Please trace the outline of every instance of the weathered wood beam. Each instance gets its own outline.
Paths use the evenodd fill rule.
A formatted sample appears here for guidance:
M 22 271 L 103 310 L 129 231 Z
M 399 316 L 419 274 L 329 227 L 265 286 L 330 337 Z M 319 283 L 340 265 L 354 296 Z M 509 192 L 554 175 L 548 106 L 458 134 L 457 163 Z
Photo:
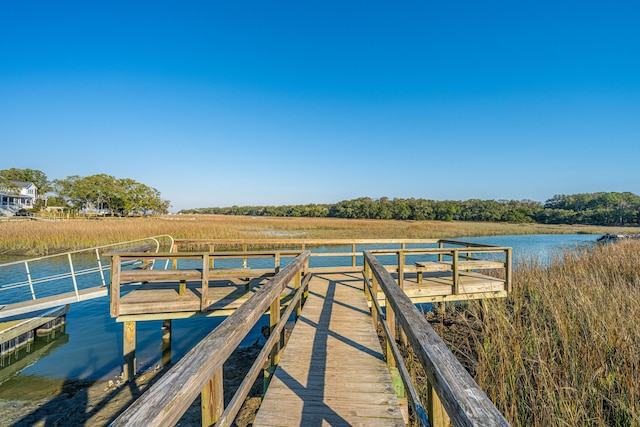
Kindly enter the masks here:
M 112 426 L 167 425 L 174 425 L 181 417 L 205 386 L 217 372 L 246 335 L 267 310 L 273 300 L 280 297 L 281 292 L 303 266 L 309 256 L 309 252 L 304 252 L 293 261 L 267 284 L 257 289 L 254 295 L 193 348 L 111 424 Z
M 426 372 L 429 382 L 436 392 L 453 424 L 457 426 L 509 426 L 507 421 L 456 358 L 418 310 L 397 285 L 391 275 L 370 252 L 365 251 L 365 261 L 371 265 L 371 269 L 374 279 L 386 295 L 387 303 L 392 306 L 398 322 L 405 332 L 409 341 Z

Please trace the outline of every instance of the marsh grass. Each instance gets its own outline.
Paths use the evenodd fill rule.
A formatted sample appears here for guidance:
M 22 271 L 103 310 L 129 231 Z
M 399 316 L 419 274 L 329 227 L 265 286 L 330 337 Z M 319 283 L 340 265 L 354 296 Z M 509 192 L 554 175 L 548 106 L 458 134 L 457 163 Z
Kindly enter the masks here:
M 640 241 L 628 241 L 576 251 L 568 251 L 553 259 L 549 267 L 530 260 L 519 266 L 514 276 L 514 292 L 505 300 L 488 300 L 483 307 L 477 303 L 470 303 L 448 315 L 430 314 L 430 319 L 439 333 L 502 413 L 515 426 L 639 426 L 640 420 Z
M 328 238 L 332 239 L 373 238 L 433 238 L 512 234 L 575 233 L 596 234 L 616 231 L 605 227 L 465 222 L 373 220 L 359 220 L 328 218 L 292 218 L 203 215 L 175 215 L 157 218 L 78 219 L 59 221 L 0 222 L 0 254 L 16 254 L 32 256 L 49 254 L 164 234 L 169 234 L 176 238 L 223 238 L 227 239 L 244 238 Z

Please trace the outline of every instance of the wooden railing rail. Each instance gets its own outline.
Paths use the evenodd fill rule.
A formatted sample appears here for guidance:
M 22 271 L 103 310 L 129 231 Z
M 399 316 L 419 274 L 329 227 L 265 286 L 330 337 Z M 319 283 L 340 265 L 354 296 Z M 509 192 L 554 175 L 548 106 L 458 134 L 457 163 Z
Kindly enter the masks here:
M 429 396 L 428 412 L 430 424 L 435 427 L 445 426 L 448 418 L 454 426 L 509 426 L 508 422 L 479 387 L 413 304 L 400 288 L 387 270 L 370 251 L 365 251 L 365 281 L 371 280 L 372 289 L 371 296 L 376 295 L 378 287 L 383 291 L 386 298 L 386 310 L 385 321 L 388 322 L 389 335 L 395 338 L 395 327 L 398 326 L 412 348 L 425 371 L 428 378 L 429 386 L 433 391 Z M 387 358 L 396 360 L 395 351 L 389 349 Z M 373 317 L 377 325 L 380 313 L 374 312 Z
M 449 240 L 440 240 L 440 242 L 454 243 L 462 246 L 466 244 L 474 245 L 470 247 L 464 247 L 444 248 L 446 247 L 432 248 L 388 249 L 374 250 L 368 251 L 374 255 L 396 255 L 398 259 L 398 281 L 401 287 L 404 279 L 404 274 L 406 263 L 406 256 L 411 255 L 420 255 L 424 254 L 433 255 L 438 255 L 438 262 L 443 262 L 445 256 L 451 258 L 451 270 L 453 274 L 454 295 L 459 292 L 459 270 L 464 269 L 467 265 L 463 261 L 485 261 L 484 259 L 475 257 L 473 255 L 489 253 L 501 253 L 505 256 L 500 260 L 488 263 L 491 267 L 481 265 L 475 268 L 496 268 L 494 265 L 504 270 L 505 289 L 508 293 L 512 291 L 512 247 L 506 247 L 487 245 Z
M 175 425 L 197 396 L 202 392 L 202 425 L 210 425 L 219 420 L 221 425 L 227 426 L 232 422 L 253 381 L 255 381 L 264 362 L 269 356 L 276 359 L 280 349 L 280 335 L 289 316 L 294 310 L 299 310 L 300 299 L 309 281 L 300 279 L 309 258 L 309 252 L 305 251 L 300 255 L 262 287 L 214 330 L 193 348 L 110 425 L 115 426 L 136 426 L 143 425 L 166 426 Z M 271 335 L 245 380 L 225 411 L 223 413 L 222 368 L 224 363 L 259 319 L 268 309 L 271 314 Z M 282 316 L 280 312 L 280 294 L 292 280 L 295 280 L 296 296 Z
M 202 291 L 200 295 L 202 312 L 206 309 L 209 281 L 219 272 L 224 274 L 228 269 L 214 269 L 214 259 L 240 258 L 245 260 L 244 266 L 246 270 L 246 258 L 274 258 L 273 275 L 280 270 L 280 262 L 283 257 L 295 257 L 300 255 L 302 251 L 284 251 L 268 252 L 262 251 L 213 253 L 203 252 L 159 253 L 137 252 L 112 252 L 104 255 L 111 257 L 110 308 L 111 317 L 117 317 L 120 313 L 120 305 L 121 283 L 134 281 L 145 282 L 162 281 L 171 282 L 202 281 Z M 174 269 L 168 270 L 133 270 L 123 271 L 121 267 L 132 260 L 142 261 L 145 266 L 161 260 L 172 261 Z M 198 264 L 201 268 L 189 269 L 183 269 L 177 268 L 177 260 L 201 260 Z M 242 269 L 238 269 L 238 274 L 242 275 Z

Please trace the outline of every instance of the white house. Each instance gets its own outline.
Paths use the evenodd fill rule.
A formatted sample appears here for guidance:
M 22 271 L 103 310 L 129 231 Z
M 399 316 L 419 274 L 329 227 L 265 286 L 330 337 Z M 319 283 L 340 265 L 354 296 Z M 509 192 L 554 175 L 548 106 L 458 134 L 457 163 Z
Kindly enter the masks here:
M 38 198 L 38 190 L 34 183 L 28 182 L 14 181 L 10 181 L 17 186 L 18 189 L 0 188 L 0 215 L 12 215 L 20 209 L 30 209 L 34 207 L 35 200 Z

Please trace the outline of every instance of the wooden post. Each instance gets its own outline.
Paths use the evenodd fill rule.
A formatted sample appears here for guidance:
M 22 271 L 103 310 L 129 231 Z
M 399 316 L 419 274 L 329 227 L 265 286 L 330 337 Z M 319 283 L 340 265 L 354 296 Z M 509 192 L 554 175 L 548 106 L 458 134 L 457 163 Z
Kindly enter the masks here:
M 406 259 L 405 258 L 404 248 L 405 244 L 403 242 L 403 250 L 398 252 L 398 271 L 399 269 L 398 281 L 399 287 L 404 291 L 404 271 Z M 402 328 L 399 328 L 399 338 L 403 345 L 407 345 L 407 338 L 406 334 Z M 422 278 L 420 273 L 419 281 L 420 283 Z M 396 329 L 394 328 L 394 334 Z
M 404 279 L 405 256 L 404 252 L 401 249 L 398 253 L 398 283 L 401 289 L 405 288 L 404 287 L 403 285 Z
M 280 270 L 281 259 L 280 258 L 280 254 L 279 252 L 275 254 L 274 267 L 274 271 L 276 275 Z
M 202 278 L 201 301 L 201 311 L 205 311 L 208 306 L 208 298 L 209 276 L 209 269 L 210 259 L 209 254 L 204 254 L 203 258 L 202 267 Z
M 450 421 L 445 409 L 442 404 L 433 387 L 429 383 L 428 388 L 428 401 L 427 408 L 428 416 L 430 423 L 431 427 L 446 427 L 450 426 Z
M 368 282 L 370 278 L 371 273 L 369 264 L 368 264 L 366 259 L 365 258 L 364 263 L 363 271 L 364 285 L 363 287 L 365 295 L 368 301 L 371 302 L 371 296 L 368 289 Z
M 174 258 L 172 261 L 172 269 L 177 269 L 177 265 L 178 263 L 177 258 Z M 174 244 L 172 248 L 172 252 L 175 253 L 179 252 L 178 251 L 178 245 L 176 244 Z
M 280 298 L 278 295 L 271 304 L 270 309 L 270 333 L 274 333 L 276 331 L 276 327 L 280 320 Z M 270 360 L 271 366 L 276 366 L 279 362 L 279 356 L 281 343 L 279 338 L 277 338 L 271 351 Z
M 120 286 L 121 260 L 120 255 L 114 255 L 111 260 L 110 291 L 110 309 L 112 317 L 117 317 L 119 314 Z
M 392 351 L 391 344 L 391 340 L 395 341 L 396 335 L 396 322 L 394 312 L 391 304 L 387 303 L 385 307 L 385 319 L 390 330 L 391 336 L 387 337 L 386 344 L 386 351 L 387 367 L 396 367 L 396 362 Z
M 458 264 L 459 262 L 458 258 L 459 256 L 458 249 L 453 249 L 452 254 L 453 258 L 452 262 L 453 276 L 453 294 L 458 296 L 459 292 L 459 277 Z
M 161 360 L 163 366 L 167 366 L 171 364 L 171 341 L 172 319 L 164 319 L 162 327 L 162 356 Z
M 443 255 L 444 254 L 440 253 L 438 255 L 438 262 L 442 262 L 443 260 Z M 439 243 L 438 241 L 440 250 L 441 249 L 445 246 L 444 245 L 440 240 Z
M 215 250 L 215 245 L 210 243 L 209 248 L 210 253 L 213 253 Z M 213 269 L 214 267 L 214 257 L 210 257 L 210 268 Z
M 507 292 L 511 292 L 512 290 L 512 248 L 508 248 L 506 251 L 505 273 L 506 287 Z
M 352 244 L 352 266 L 355 267 L 356 265 L 356 243 Z
M 294 281 L 294 293 L 297 293 L 301 285 L 301 273 L 302 272 L 298 271 L 295 276 Z M 301 308 L 302 298 L 300 298 L 296 304 L 295 313 L 295 319 L 297 320 L 299 317 L 301 312 Z
M 372 279 L 372 293 L 371 297 L 372 299 L 377 301 L 378 289 L 378 284 L 377 280 L 375 276 L 373 276 Z M 378 321 L 379 321 L 378 316 L 379 315 L 375 307 L 375 305 L 372 300 L 372 317 L 374 327 L 377 331 Z
M 309 266 L 309 259 L 307 259 L 304 264 L 303 271 L 304 276 L 306 276 L 307 274 L 311 274 L 308 272 Z M 309 286 L 307 286 L 304 291 L 302 300 L 304 301 L 308 298 L 309 290 Z
M 216 423 L 224 411 L 224 400 L 223 377 L 223 369 L 221 366 L 212 379 L 211 378 L 206 386 L 202 389 L 201 396 L 201 409 L 202 427 L 208 427 Z
M 126 381 L 132 381 L 136 374 L 136 359 L 135 355 L 136 341 L 136 321 L 128 321 L 123 324 L 124 329 L 123 338 L 123 357 L 124 355 L 123 373 L 122 378 Z
M 186 292 L 186 280 L 180 280 L 179 291 L 179 296 L 184 296 Z

